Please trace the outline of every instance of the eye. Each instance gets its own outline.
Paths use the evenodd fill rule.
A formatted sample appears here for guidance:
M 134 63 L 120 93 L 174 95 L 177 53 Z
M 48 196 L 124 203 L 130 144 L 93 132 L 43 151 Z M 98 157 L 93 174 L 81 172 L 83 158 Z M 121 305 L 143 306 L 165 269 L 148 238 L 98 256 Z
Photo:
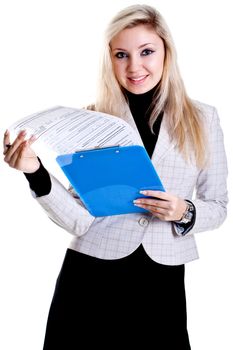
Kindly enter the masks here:
M 115 57 L 120 59 L 128 57 L 127 53 L 123 52 L 117 52 L 115 55 Z
M 151 54 L 155 52 L 154 51 L 150 49 L 146 49 L 144 50 L 143 50 L 141 54 L 142 56 L 146 56 Z

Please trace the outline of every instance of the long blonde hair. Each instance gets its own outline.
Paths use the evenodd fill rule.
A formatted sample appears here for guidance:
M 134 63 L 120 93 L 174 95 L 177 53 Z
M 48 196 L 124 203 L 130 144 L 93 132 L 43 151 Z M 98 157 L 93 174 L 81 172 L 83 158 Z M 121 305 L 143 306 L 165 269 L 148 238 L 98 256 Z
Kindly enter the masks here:
M 190 154 L 194 154 L 197 166 L 203 168 L 206 161 L 206 147 L 204 127 L 201 117 L 201 112 L 188 96 L 185 90 L 184 84 L 179 71 L 174 43 L 168 27 L 159 12 L 152 7 L 147 5 L 134 5 L 126 8 L 119 12 L 110 22 L 106 31 L 102 56 L 97 94 L 97 98 L 95 106 L 96 110 L 118 116 L 125 116 L 130 114 L 129 106 L 114 73 L 112 64 L 110 44 L 113 37 L 126 28 L 131 28 L 141 24 L 149 25 L 160 37 L 163 41 L 165 49 L 164 67 L 162 76 L 152 102 L 152 112 L 149 122 L 151 130 L 156 119 L 161 112 L 165 112 L 168 117 L 168 128 L 171 139 L 176 141 L 177 147 L 187 160 Z

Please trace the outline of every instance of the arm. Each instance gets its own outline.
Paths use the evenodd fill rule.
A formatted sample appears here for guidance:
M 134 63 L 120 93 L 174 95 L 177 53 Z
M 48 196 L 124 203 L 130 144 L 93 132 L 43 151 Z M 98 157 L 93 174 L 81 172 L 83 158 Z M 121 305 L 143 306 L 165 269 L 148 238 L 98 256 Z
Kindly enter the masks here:
M 24 173 L 29 183 L 33 196 L 43 208 L 51 220 L 70 233 L 80 236 L 86 232 L 94 219 L 83 206 L 81 201 L 76 197 L 68 192 L 64 186 L 54 177 L 50 175 L 43 165 L 40 159 L 38 157 L 40 164 L 39 169 L 33 173 Z
M 51 191 L 47 195 L 36 197 L 37 202 L 41 205 L 51 220 L 64 229 L 70 233 L 79 236 L 85 234 L 92 223 L 95 219 L 85 208 L 82 203 L 79 199 L 74 197 L 54 176 L 50 175 L 51 183 Z M 34 191 L 32 194 L 35 197 Z
M 227 212 L 228 195 L 227 188 L 227 176 L 228 172 L 227 167 L 227 163 L 222 130 L 220 126 L 219 119 L 216 109 L 213 109 L 212 122 L 208 131 L 210 137 L 209 148 L 210 157 L 209 158 L 209 162 L 206 168 L 200 172 L 197 182 L 196 189 L 196 197 L 192 202 L 194 203 L 196 210 L 196 221 L 191 233 L 195 233 L 214 229 L 220 226 L 226 218 Z
M 33 173 L 25 173 L 24 171 L 24 174 L 29 183 L 31 189 L 35 194 L 36 197 L 40 197 L 49 194 L 51 190 L 51 181 L 50 176 L 48 172 L 44 167 L 40 159 L 41 158 L 38 158 L 40 165 L 38 169 L 38 170 Z
M 79 199 L 73 197 L 61 183 L 47 172 L 36 155 L 31 146 L 35 140 L 32 136 L 29 140 L 25 141 L 26 133 L 22 130 L 12 144 L 10 146 L 10 136 L 9 131 L 5 133 L 3 142 L 4 146 L 4 160 L 9 166 L 25 173 L 25 175 L 29 182 L 33 195 L 46 212 L 50 218 L 50 219 L 69 232 L 76 235 L 81 235 L 85 233 L 95 218 L 86 210 Z
M 180 220 L 186 208 L 185 200 L 169 193 L 156 191 L 146 191 L 142 194 L 156 198 L 142 198 L 135 201 L 135 204 L 148 210 L 155 216 L 164 221 L 171 221 L 174 230 L 178 235 L 189 234 L 215 229 L 222 224 L 226 217 L 226 208 L 228 200 L 227 193 L 227 164 L 222 131 L 219 123 L 219 119 L 215 108 L 213 108 L 211 121 L 208 127 L 209 141 L 209 161 L 207 167 L 200 171 L 196 184 L 196 199 L 185 198 L 193 203 L 195 209 L 193 219 L 190 224 L 185 227 L 183 232 L 180 231 L 175 221 Z

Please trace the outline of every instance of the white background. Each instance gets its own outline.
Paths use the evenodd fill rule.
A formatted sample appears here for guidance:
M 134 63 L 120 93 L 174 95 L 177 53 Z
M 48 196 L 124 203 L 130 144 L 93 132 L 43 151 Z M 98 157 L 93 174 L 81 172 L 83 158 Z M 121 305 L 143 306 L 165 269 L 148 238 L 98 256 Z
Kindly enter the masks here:
M 54 105 L 64 105 L 78 108 L 94 101 L 99 52 L 104 28 L 112 16 L 123 7 L 134 3 L 134 1 L 58 0 L 9 0 L 0 2 L 0 34 L 1 38 L 0 71 L 0 138 L 9 125 L 20 118 Z M 55 282 L 67 247 L 71 236 L 51 222 L 31 196 L 24 176 L 6 165 L 1 158 L 0 163 L 0 183 L 1 205 L 0 236 L 0 349 L 5 350 L 41 350 L 42 346 L 47 316 Z M 232 86 L 233 70 L 232 37 L 233 29 L 230 5 L 231 1 L 224 0 L 220 1 L 208 0 L 177 1 L 159 0 L 145 2 L 154 6 L 163 14 L 173 34 L 178 53 L 179 64 L 186 87 L 191 97 L 217 107 L 225 137 L 225 142 L 229 164 L 229 193 L 231 197 L 232 189 L 231 177 L 232 171 Z M 232 270 L 233 264 L 232 205 L 230 202 L 228 217 L 224 224 L 217 230 L 196 235 L 200 255 L 200 259 L 186 265 L 186 281 L 188 312 L 188 323 L 192 350 L 232 350 L 233 301 Z M 44 162 L 51 172 L 60 178 L 61 174 L 54 163 L 43 155 Z

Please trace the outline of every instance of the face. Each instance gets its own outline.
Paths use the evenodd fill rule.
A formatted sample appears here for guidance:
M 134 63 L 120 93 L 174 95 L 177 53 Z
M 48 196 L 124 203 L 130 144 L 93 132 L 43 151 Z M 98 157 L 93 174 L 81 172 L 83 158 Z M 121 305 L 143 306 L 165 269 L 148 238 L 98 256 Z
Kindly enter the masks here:
M 139 25 L 135 27 L 124 29 L 115 36 L 110 43 L 113 67 L 116 78 L 121 86 L 130 92 L 137 94 L 141 94 L 150 90 L 158 84 L 162 76 L 165 52 L 163 41 L 152 28 L 145 25 Z

